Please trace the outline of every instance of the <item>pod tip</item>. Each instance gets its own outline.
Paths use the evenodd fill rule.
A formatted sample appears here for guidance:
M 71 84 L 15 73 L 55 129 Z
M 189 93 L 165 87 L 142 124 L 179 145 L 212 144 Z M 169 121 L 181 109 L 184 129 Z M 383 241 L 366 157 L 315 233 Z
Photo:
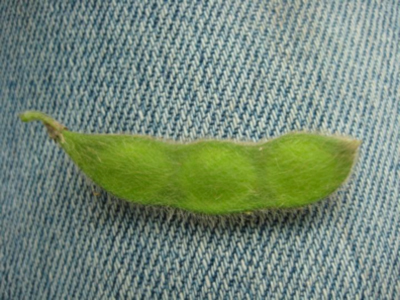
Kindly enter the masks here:
M 356 152 L 357 152 L 362 143 L 362 140 L 358 139 L 346 139 L 346 145 L 349 150 L 355 153 Z

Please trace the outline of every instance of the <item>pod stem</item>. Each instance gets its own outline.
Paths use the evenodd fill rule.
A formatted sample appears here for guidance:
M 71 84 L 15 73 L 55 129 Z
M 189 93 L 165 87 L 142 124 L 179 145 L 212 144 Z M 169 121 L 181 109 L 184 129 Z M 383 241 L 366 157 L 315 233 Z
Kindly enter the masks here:
M 62 134 L 63 131 L 68 129 L 66 127 L 55 120 L 49 116 L 41 112 L 37 111 L 28 111 L 21 113 L 19 116 L 20 118 L 23 122 L 40 121 L 44 124 L 47 129 L 48 133 L 51 138 L 57 142 L 61 142 L 62 143 L 64 142 L 64 138 Z

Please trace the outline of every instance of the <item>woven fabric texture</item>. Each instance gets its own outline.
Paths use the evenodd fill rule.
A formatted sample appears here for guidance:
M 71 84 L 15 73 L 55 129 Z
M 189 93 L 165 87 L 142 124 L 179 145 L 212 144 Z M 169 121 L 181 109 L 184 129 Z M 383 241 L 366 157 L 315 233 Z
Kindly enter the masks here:
M 400 299 L 400 6 L 398 1 L 282 1 L 216 1 L 0 1 L 0 299 Z M 348 183 L 325 201 L 304 209 L 286 212 L 273 211 L 232 218 L 205 218 L 175 210 L 132 205 L 99 190 L 48 137 L 41 123 L 23 124 L 16 115 L 27 109 L 41 110 L 58 119 L 71 130 L 90 133 L 133 133 L 189 141 L 207 137 L 251 141 L 271 138 L 297 129 L 352 136 L 363 140 L 358 162 Z

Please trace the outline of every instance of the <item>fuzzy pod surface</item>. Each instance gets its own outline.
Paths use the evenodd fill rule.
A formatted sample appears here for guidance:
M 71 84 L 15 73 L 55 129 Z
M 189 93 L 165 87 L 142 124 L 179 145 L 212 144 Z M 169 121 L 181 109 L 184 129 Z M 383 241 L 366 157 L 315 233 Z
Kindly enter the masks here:
M 40 120 L 47 127 L 49 134 L 65 151 L 82 171 L 102 188 L 120 198 L 136 203 L 174 207 L 198 213 L 211 214 L 227 214 L 274 208 L 291 208 L 304 206 L 325 198 L 345 182 L 349 175 L 355 162 L 360 141 L 346 138 L 306 133 L 290 133 L 266 142 L 252 143 L 244 143 L 222 140 L 204 140 L 188 143 L 172 142 L 139 135 L 87 134 L 73 132 L 47 115 L 36 111 L 26 111 L 19 116 L 25 122 Z

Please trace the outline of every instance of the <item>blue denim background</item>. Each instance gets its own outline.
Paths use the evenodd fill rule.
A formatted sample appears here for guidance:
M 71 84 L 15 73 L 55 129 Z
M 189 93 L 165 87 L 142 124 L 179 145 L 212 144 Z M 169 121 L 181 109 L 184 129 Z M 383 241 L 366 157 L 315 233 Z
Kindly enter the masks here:
M 0 6 L 0 293 L 0 299 L 266 299 L 400 299 L 400 161 L 400 6 L 398 1 L 147 1 L 1 1 Z M 98 190 L 48 137 L 41 123 L 22 124 L 16 114 L 27 109 L 38 109 L 50 114 L 75 131 L 108 133 L 127 132 L 184 140 L 208 137 L 255 141 L 280 135 L 293 130 L 308 130 L 349 135 L 363 140 L 358 163 L 349 182 L 327 200 L 305 209 L 289 212 L 266 212 L 240 218 L 204 218 L 177 211 L 128 204 L 103 192 L 96 196 L 93 191 Z

